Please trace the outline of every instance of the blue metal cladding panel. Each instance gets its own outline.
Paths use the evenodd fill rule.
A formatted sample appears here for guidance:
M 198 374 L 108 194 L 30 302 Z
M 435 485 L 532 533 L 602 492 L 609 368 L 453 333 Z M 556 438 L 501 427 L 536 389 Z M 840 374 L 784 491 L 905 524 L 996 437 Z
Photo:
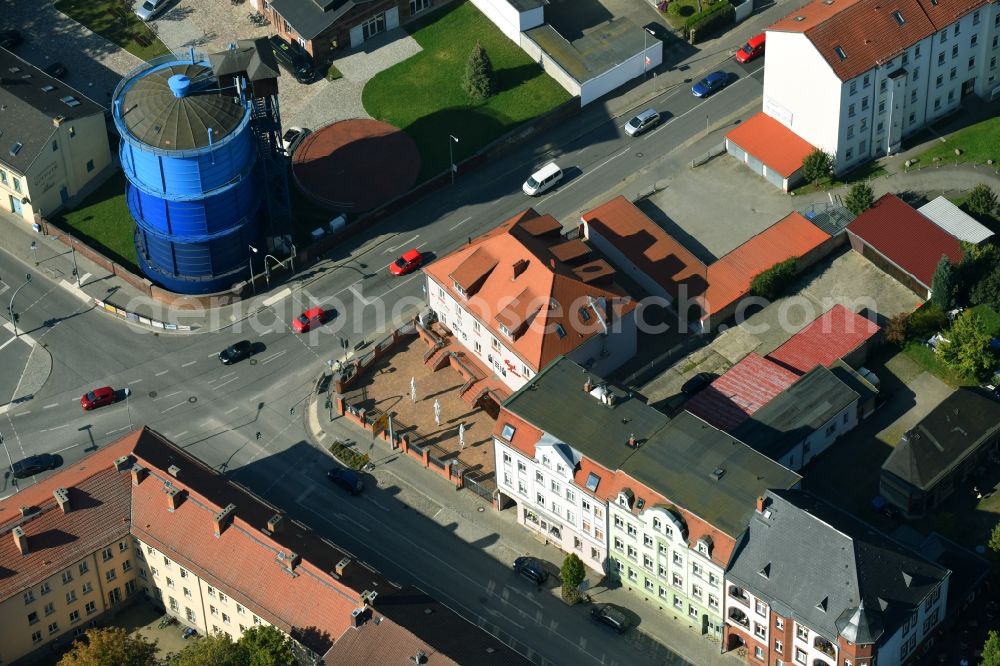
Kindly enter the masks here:
M 146 272 L 153 280 L 165 284 L 165 278 L 177 277 L 183 285 L 190 283 L 192 278 L 210 279 L 216 276 L 226 275 L 227 284 L 222 288 L 227 288 L 240 279 L 244 279 L 248 270 L 248 245 L 260 243 L 256 222 L 252 225 L 235 228 L 232 233 L 216 239 L 208 243 L 186 244 L 176 243 L 170 239 L 152 234 L 140 227 L 136 239 L 137 252 L 144 267 L 153 268 L 153 273 Z
M 247 172 L 256 158 L 255 146 L 249 125 L 244 125 L 240 133 L 220 146 L 184 156 L 172 157 L 143 150 L 127 141 L 121 141 L 121 163 L 129 180 L 148 192 L 171 198 L 187 198 L 200 196 L 227 185 L 243 173 Z
M 194 242 L 209 241 L 210 237 L 252 219 L 260 204 L 260 189 L 257 178 L 247 178 L 234 187 L 200 200 L 173 201 L 150 195 L 134 186 L 128 186 L 128 204 L 133 217 L 140 225 L 159 235 L 172 234 L 177 242 Z

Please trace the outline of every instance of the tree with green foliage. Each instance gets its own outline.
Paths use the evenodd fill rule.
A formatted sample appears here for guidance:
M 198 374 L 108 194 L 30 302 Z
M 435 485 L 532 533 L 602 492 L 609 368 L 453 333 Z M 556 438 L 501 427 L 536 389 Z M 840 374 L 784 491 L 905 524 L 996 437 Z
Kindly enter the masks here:
M 973 285 L 969 293 L 970 304 L 974 306 L 981 304 L 985 304 L 1000 312 L 1000 266 L 996 270 L 988 273 Z
M 780 297 L 795 279 L 797 267 L 797 257 L 792 257 L 770 267 L 753 277 L 750 286 L 750 294 L 772 301 Z
M 463 89 L 474 101 L 483 101 L 496 94 L 496 79 L 490 57 L 478 41 L 467 63 L 463 83 Z
M 802 165 L 804 178 L 809 182 L 815 182 L 832 174 L 834 166 L 834 160 L 833 156 L 822 150 L 817 148 L 806 156 L 803 160 Z
M 853 185 L 849 191 L 845 199 L 845 206 L 851 213 L 857 216 L 872 207 L 874 203 L 874 192 L 866 180 Z
M 991 533 L 990 538 L 988 542 L 988 547 L 995 552 L 1000 553 L 1000 521 L 994 527 Z
M 571 553 L 565 558 L 561 568 L 560 575 L 562 582 L 562 593 L 565 600 L 575 604 L 579 599 L 579 586 L 586 577 L 586 571 L 583 563 L 575 553 Z
M 117 627 L 87 629 L 83 638 L 75 640 L 70 649 L 58 662 L 58 666 L 157 666 L 161 663 L 156 659 L 157 641 L 149 641 L 138 633 L 127 633 L 124 629 Z
M 244 632 L 239 642 L 245 648 L 248 659 L 248 666 L 294 666 L 296 662 L 289 637 L 273 626 L 254 625 Z
M 937 354 L 940 360 L 965 376 L 979 380 L 985 378 L 993 369 L 996 363 L 996 357 L 989 346 L 991 337 L 980 317 L 974 311 L 966 310 L 954 319 L 951 327 L 944 335 L 947 341 L 938 345 Z
M 942 255 L 935 270 L 932 280 L 932 292 L 931 301 L 939 308 L 944 311 L 948 311 L 954 307 L 958 293 L 958 274 L 948 256 Z
M 246 666 L 249 662 L 246 647 L 240 643 L 233 641 L 229 634 L 222 632 L 216 632 L 210 635 L 190 641 L 182 651 L 169 657 L 166 666 Z
M 969 192 L 965 203 L 966 207 L 972 214 L 984 216 L 992 215 L 997 206 L 998 201 L 997 196 L 988 185 L 981 183 L 973 187 Z
M 950 323 L 945 312 L 929 301 L 907 318 L 907 330 L 908 338 L 920 340 L 926 340 L 934 334 L 943 330 Z
M 979 666 L 1000 666 L 1000 633 L 994 630 L 989 631 L 987 639 L 984 644 L 980 657 Z

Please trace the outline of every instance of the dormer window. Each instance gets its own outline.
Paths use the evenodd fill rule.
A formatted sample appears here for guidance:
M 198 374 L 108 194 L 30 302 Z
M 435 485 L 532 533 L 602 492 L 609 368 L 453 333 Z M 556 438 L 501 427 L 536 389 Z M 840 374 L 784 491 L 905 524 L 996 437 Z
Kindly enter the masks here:
M 546 468 L 550 467 L 551 463 L 549 458 L 548 457 L 548 456 L 543 455 L 542 459 L 542 463 Z
M 502 324 L 498 324 L 498 328 L 503 334 L 509 338 L 513 338 L 512 332 L 504 325 Z
M 507 441 L 511 441 L 516 431 L 515 427 L 509 424 L 504 424 L 501 434 L 501 437 Z
M 699 539 L 696 545 L 697 552 L 701 554 L 706 556 L 710 556 L 712 547 L 712 541 L 711 537 L 706 535 Z
M 453 281 L 453 289 L 459 294 L 464 297 L 467 297 L 467 294 L 465 290 L 457 281 Z

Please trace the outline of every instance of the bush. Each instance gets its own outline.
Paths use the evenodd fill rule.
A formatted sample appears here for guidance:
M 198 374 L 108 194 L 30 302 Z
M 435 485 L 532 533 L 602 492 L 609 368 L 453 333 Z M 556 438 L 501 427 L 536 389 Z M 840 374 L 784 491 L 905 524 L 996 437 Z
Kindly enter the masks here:
M 496 93 L 496 79 L 492 64 L 487 53 L 478 41 L 467 63 L 463 83 L 463 89 L 473 100 L 482 101 L 487 99 Z
M 736 10 L 728 0 L 711 4 L 702 11 L 694 14 L 686 19 L 685 27 L 689 34 L 689 38 L 692 43 L 697 42 L 702 35 L 709 34 L 715 29 L 721 26 L 733 24 Z
M 795 279 L 797 266 L 797 258 L 793 257 L 776 264 L 758 274 L 751 280 L 750 289 L 751 294 L 772 301 L 780 297 Z
M 852 186 L 845 199 L 845 205 L 856 217 L 873 206 L 874 202 L 873 190 L 867 182 L 861 181 Z
M 976 215 L 985 216 L 992 215 L 997 206 L 997 196 L 988 185 L 981 183 L 975 186 L 970 190 L 965 203 L 968 211 Z
M 956 318 L 945 336 L 948 340 L 937 346 L 937 355 L 940 360 L 957 372 L 977 380 L 982 380 L 989 376 L 996 363 L 996 356 L 990 348 L 990 335 L 979 316 L 971 310 L 967 310 Z
M 362 454 L 351 448 L 339 441 L 335 441 L 329 448 L 330 452 L 340 461 L 352 469 L 359 470 L 363 468 L 369 461 L 369 456 L 366 454 Z
M 955 307 L 955 302 L 958 295 L 958 273 L 948 257 L 943 255 L 939 261 L 932 278 L 932 302 L 939 308 L 946 311 Z
M 336 66 L 331 63 L 328 67 L 327 71 L 325 75 L 326 80 L 333 81 L 339 79 L 343 77 L 343 75 Z
M 586 576 L 586 570 L 583 563 L 575 553 L 571 553 L 567 555 L 561 568 L 560 575 L 562 582 L 562 593 L 563 599 L 569 603 L 577 603 L 580 599 L 579 585 L 582 583 Z
M 885 334 L 887 342 L 901 346 L 908 340 L 909 324 L 909 320 L 910 314 L 903 312 L 892 317 L 888 322 L 885 328 Z
M 831 176 L 834 168 L 834 157 L 820 149 L 816 149 L 803 159 L 802 165 L 804 178 L 809 182 L 815 182 L 823 178 Z
M 908 338 L 923 341 L 929 338 L 934 334 L 943 330 L 948 324 L 948 317 L 943 311 L 932 303 L 928 302 L 922 307 L 910 315 L 907 320 Z

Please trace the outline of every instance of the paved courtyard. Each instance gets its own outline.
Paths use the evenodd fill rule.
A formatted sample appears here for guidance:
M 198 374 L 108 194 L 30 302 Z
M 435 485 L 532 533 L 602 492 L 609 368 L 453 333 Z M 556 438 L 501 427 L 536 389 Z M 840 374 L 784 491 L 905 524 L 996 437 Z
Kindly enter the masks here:
M 398 347 L 393 353 L 380 359 L 351 388 L 348 398 L 350 403 L 363 408 L 375 407 L 393 415 L 395 431 L 400 434 L 414 427 L 421 437 L 411 439 L 417 445 L 433 444 L 449 453 L 447 459 L 457 458 L 478 473 L 481 477 L 492 478 L 495 470 L 492 434 L 496 418 L 480 408 L 473 408 L 459 397 L 459 390 L 465 382 L 460 373 L 448 366 L 434 372 L 424 363 L 423 356 L 428 350 L 426 343 L 414 337 L 407 345 Z M 411 401 L 410 386 L 411 379 L 415 379 L 417 390 L 417 402 Z M 441 407 L 441 425 L 435 423 L 434 410 L 435 400 Z M 465 424 L 465 447 L 459 447 L 459 426 Z

